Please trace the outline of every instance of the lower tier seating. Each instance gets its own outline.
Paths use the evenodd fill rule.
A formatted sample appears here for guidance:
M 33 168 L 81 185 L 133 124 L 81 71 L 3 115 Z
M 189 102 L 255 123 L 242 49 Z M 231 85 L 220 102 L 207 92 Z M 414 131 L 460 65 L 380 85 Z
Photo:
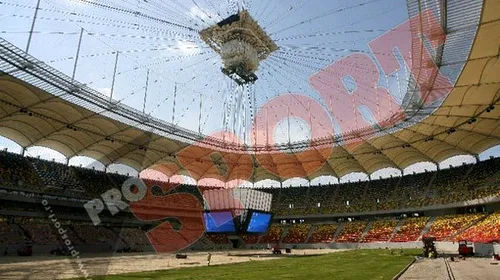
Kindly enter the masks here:
M 270 243 L 279 243 L 281 239 L 283 232 L 284 226 L 280 224 L 275 224 L 270 227 L 268 234 L 264 236 L 260 239 L 260 243 L 263 244 Z
M 442 241 L 450 237 L 457 232 L 462 229 L 470 225 L 482 217 L 484 215 L 478 214 L 465 214 L 463 215 L 448 215 L 437 218 L 432 224 L 429 232 L 424 235 L 424 237 L 435 237 L 437 241 Z
M 390 238 L 392 234 L 397 223 L 397 221 L 393 220 L 389 220 L 387 221 L 377 221 L 373 222 L 371 227 L 361 242 L 367 243 L 370 242 L 387 242 Z
M 338 228 L 338 224 L 328 224 L 324 225 L 316 225 L 309 241 L 309 243 L 330 243 L 333 241 L 334 235 Z
M 304 243 L 308 240 L 307 239 L 311 226 L 310 224 L 295 224 L 290 227 L 286 236 L 283 240 L 283 243 Z
M 335 241 L 338 242 L 358 242 L 360 239 L 363 232 L 367 225 L 367 222 L 363 221 L 354 221 L 356 222 L 351 222 L 345 223 L 343 228 L 339 235 Z
M 404 242 L 417 241 L 421 234 L 426 224 L 429 219 L 428 217 L 414 217 L 406 219 L 403 223 L 399 229 L 390 241 L 393 242 Z
M 470 242 L 481 242 L 485 243 L 498 242 L 500 241 L 500 212 L 496 212 L 485 219 L 474 225 L 460 234 L 454 238 L 457 241 L 462 240 L 466 240 Z

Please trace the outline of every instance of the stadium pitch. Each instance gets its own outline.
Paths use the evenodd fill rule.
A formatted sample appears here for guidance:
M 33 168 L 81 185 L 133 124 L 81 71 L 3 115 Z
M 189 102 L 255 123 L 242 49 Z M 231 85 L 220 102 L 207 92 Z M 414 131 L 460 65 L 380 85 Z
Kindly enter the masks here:
M 322 255 L 296 255 L 265 261 L 252 261 L 241 263 L 220 265 L 192 267 L 149 272 L 134 273 L 119 275 L 92 277 L 92 279 L 121 280 L 139 279 L 168 280 L 186 279 L 197 280 L 215 279 L 228 280 L 239 279 L 243 280 L 258 279 L 362 279 L 391 279 L 414 259 L 420 250 L 412 250 L 393 251 L 385 250 L 354 250 Z

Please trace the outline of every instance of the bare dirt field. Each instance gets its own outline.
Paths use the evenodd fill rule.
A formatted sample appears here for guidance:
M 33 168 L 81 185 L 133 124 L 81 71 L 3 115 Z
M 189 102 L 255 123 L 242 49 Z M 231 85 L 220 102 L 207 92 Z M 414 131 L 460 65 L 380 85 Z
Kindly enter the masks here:
M 83 269 L 87 271 L 90 275 L 109 275 L 138 272 L 207 265 L 207 252 L 198 252 L 194 253 L 188 253 L 188 259 L 176 259 L 174 254 L 133 254 L 119 254 L 109 257 L 104 257 L 97 255 L 86 258 L 82 258 Z M 46 257 L 20 258 L 16 258 L 4 259 L 0 265 L 0 279 L 11 280 L 23 279 L 30 280 L 41 280 L 64 279 L 80 277 L 84 276 L 78 265 L 74 260 L 67 257 Z M 345 250 L 293 250 L 291 255 L 272 255 L 268 250 L 256 250 L 212 252 L 211 265 L 216 265 L 254 261 L 263 261 L 286 257 L 292 257 L 295 255 L 314 255 L 338 252 Z

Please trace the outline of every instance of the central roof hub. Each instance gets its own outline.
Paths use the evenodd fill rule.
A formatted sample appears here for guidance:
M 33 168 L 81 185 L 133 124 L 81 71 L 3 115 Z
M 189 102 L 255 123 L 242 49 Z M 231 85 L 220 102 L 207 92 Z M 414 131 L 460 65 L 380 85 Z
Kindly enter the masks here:
M 271 53 L 279 49 L 279 48 L 250 15 L 245 9 L 201 31 L 200 36 L 202 40 L 221 56 L 223 63 L 222 72 L 228 76 L 240 85 L 254 82 L 258 79 L 255 74 L 261 61 L 265 60 Z

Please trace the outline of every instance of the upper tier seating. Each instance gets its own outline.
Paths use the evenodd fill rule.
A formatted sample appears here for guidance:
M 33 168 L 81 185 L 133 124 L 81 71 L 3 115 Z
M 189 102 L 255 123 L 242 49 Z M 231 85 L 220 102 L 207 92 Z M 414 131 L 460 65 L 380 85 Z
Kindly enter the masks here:
M 55 189 L 55 191 L 60 191 L 67 190 L 73 192 L 83 193 L 84 190 L 81 185 L 82 181 L 77 178 L 74 173 L 72 168 L 71 168 L 66 165 L 56 162 L 52 162 L 35 158 L 30 158 L 31 164 L 32 162 L 34 168 L 42 180 L 48 191 Z
M 260 191 L 273 193 L 272 208 L 276 215 L 297 215 L 347 213 L 398 209 L 447 204 L 467 200 L 471 200 L 491 196 L 500 195 L 500 158 L 495 158 L 472 165 L 467 165 L 438 171 L 393 178 L 360 182 L 307 187 L 295 187 L 275 189 L 264 188 Z M 69 167 L 60 163 L 33 158 L 25 158 L 19 155 L 1 151 L 0 156 L 0 187 L 38 192 L 52 193 L 85 198 L 97 197 L 111 188 L 120 188 L 122 184 L 128 177 L 121 175 L 77 167 Z M 196 187 L 183 186 L 182 191 L 191 193 L 200 198 L 200 194 Z M 162 181 L 160 184 L 169 184 Z
M 32 165 L 24 158 L 19 155 L 3 151 L 0 151 L 0 186 L 9 188 L 30 189 L 37 191 L 42 190 L 43 184 Z
M 345 213 L 411 208 L 454 203 L 466 200 L 471 200 L 491 196 L 500 195 L 500 158 L 495 158 L 472 165 L 466 165 L 442 170 L 393 178 L 335 185 L 273 189 L 273 208 L 277 215 L 299 215 Z M 260 190 L 270 192 L 269 188 Z

